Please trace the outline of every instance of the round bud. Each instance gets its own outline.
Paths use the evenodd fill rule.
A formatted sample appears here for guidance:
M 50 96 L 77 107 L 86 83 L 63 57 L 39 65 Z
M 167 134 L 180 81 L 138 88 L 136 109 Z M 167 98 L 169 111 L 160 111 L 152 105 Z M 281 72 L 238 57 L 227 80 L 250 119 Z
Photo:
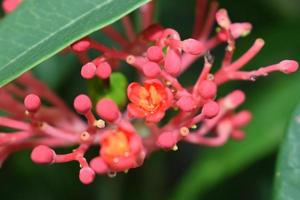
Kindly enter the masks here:
M 217 86 L 215 82 L 209 80 L 205 80 L 203 81 L 199 84 L 198 91 L 200 95 L 201 96 L 206 99 L 213 99 L 215 96 L 217 92 Z
M 152 46 L 148 48 L 147 51 L 147 58 L 152 61 L 158 62 L 159 61 L 163 58 L 163 53 L 161 47 L 157 46 Z
M 166 149 L 171 149 L 175 146 L 177 142 L 175 134 L 172 132 L 168 132 L 170 131 L 161 133 L 157 139 L 156 144 L 160 147 Z
M 84 167 L 80 170 L 79 175 L 79 177 L 80 181 L 84 184 L 88 184 L 92 183 L 95 177 L 95 173 L 92 168 L 88 167 Z
M 81 94 L 77 96 L 74 100 L 74 101 L 73 105 L 76 111 L 81 114 L 85 114 L 90 111 L 92 107 L 92 103 L 90 99 L 87 95 Z
M 100 157 L 95 157 L 97 158 L 92 159 L 90 163 L 91 168 L 97 173 L 99 174 L 103 174 L 108 172 L 109 170 L 107 165 L 105 161 Z
M 196 105 L 196 103 L 193 97 L 191 96 L 184 96 L 180 98 L 176 103 L 177 106 L 182 110 L 186 112 L 193 111 L 191 110 L 195 109 Z
M 77 42 L 72 45 L 72 49 L 77 52 L 82 52 L 87 51 L 90 47 L 90 42 L 87 40 L 81 40 Z
M 235 24 L 231 24 L 230 29 L 230 31 L 233 37 L 234 38 L 236 39 L 242 36 L 242 37 L 246 36 L 251 32 L 252 26 L 250 23 L 233 23 Z
M 177 76 L 179 73 L 181 69 L 181 58 L 179 52 L 178 52 L 171 48 L 169 48 L 166 55 L 165 60 L 164 66 L 166 71 L 171 75 L 173 76 Z
M 120 114 L 119 110 L 115 102 L 112 100 L 108 98 L 104 98 L 99 101 L 98 102 L 96 106 L 96 111 L 99 116 L 103 119 L 107 121 L 112 122 L 118 119 Z
M 182 42 L 182 47 L 185 52 L 193 55 L 197 55 L 201 53 L 203 50 L 203 45 L 200 41 L 193 39 L 187 39 Z
M 101 63 L 97 66 L 96 73 L 97 76 L 102 79 L 106 79 L 110 77 L 109 76 L 111 75 L 112 70 L 110 65 L 108 64 L 110 63 L 104 62 Z
M 24 105 L 27 111 L 28 110 L 30 112 L 35 112 L 39 109 L 41 105 L 41 101 L 39 97 L 37 95 L 33 94 L 30 94 L 26 96 L 24 100 Z
M 23 0 L 3 0 L 2 5 L 2 7 L 5 13 L 9 13 L 15 10 L 17 7 L 22 1 Z
M 147 62 L 143 67 L 143 71 L 145 75 L 146 76 L 150 78 L 156 78 L 161 72 L 160 66 L 157 63 L 153 62 Z
M 228 15 L 227 11 L 225 9 L 221 9 L 217 11 L 216 16 L 216 20 L 219 25 L 223 28 L 228 29 L 231 24 L 231 22 Z
M 94 63 L 90 62 L 86 64 L 81 68 L 81 76 L 86 79 L 90 79 L 94 77 L 96 73 L 96 65 Z
M 202 112 L 206 118 L 212 118 L 214 117 L 219 113 L 220 109 L 219 105 L 218 103 L 214 101 L 211 101 L 205 104 L 204 105 L 202 109 Z
M 299 66 L 297 62 L 293 60 L 284 60 L 279 63 L 279 67 L 280 71 L 286 74 L 288 74 L 293 73 L 297 71 Z
M 36 163 L 39 164 L 50 164 L 54 162 L 56 154 L 55 154 L 54 150 L 53 150 L 47 146 L 43 145 L 38 145 L 40 146 L 35 147 L 31 153 L 31 160 Z

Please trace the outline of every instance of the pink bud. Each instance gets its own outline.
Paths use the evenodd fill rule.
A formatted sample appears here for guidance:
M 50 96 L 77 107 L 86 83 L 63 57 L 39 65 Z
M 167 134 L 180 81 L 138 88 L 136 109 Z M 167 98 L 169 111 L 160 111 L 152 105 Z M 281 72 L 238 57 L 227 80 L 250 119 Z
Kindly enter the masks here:
M 182 110 L 186 112 L 189 112 L 196 108 L 196 103 L 192 96 L 184 96 L 180 98 L 176 103 L 177 106 Z
M 96 65 L 94 63 L 90 62 L 86 64 L 82 67 L 81 72 L 81 76 L 86 79 L 90 79 L 94 77 L 96 73 Z
M 120 115 L 120 114 L 119 110 L 116 104 L 113 100 L 106 98 L 104 98 L 99 101 L 98 102 L 96 106 L 96 111 L 97 113 L 101 118 L 110 122 L 112 122 L 118 119 Z
M 197 55 L 201 53 L 202 52 L 204 48 L 203 43 L 200 42 L 200 41 L 193 39 L 187 39 L 182 42 L 182 47 L 185 52 L 193 55 Z
M 226 99 L 226 103 L 225 101 L 226 105 L 225 106 L 231 109 L 234 108 L 238 107 L 241 104 L 245 101 L 245 96 L 244 92 L 243 92 L 240 90 L 235 90 L 225 97 Z
M 112 70 L 110 65 L 108 64 L 110 63 L 104 62 L 100 63 L 97 67 L 96 74 L 99 78 L 104 79 L 110 78 L 109 77 L 111 74 Z
M 208 103 L 204 104 L 203 109 L 202 107 L 202 112 L 206 118 L 212 118 L 214 117 L 219 113 L 220 109 L 219 104 L 217 102 L 213 101 L 209 101 Z
M 32 161 L 38 164 L 50 164 L 54 162 L 56 154 L 55 153 L 52 149 L 47 146 L 43 145 L 38 145 L 40 146 L 35 147 L 31 153 L 31 157 Z
M 176 145 L 177 141 L 175 134 L 172 132 L 164 132 L 160 134 L 156 142 L 157 145 L 162 148 L 166 149 L 170 149 L 174 147 Z
M 91 168 L 97 173 L 100 174 L 107 173 L 108 171 L 109 170 L 107 165 L 105 161 L 100 157 L 95 157 L 97 158 L 92 159 L 90 163 Z
M 234 39 L 236 39 L 242 36 L 246 36 L 247 35 L 251 32 L 252 26 L 250 23 L 235 23 L 230 26 L 230 31 Z
M 160 66 L 157 63 L 153 62 L 147 62 L 143 67 L 143 71 L 145 75 L 146 76 L 150 78 L 156 78 L 161 72 Z
M 89 167 L 84 167 L 80 170 L 79 177 L 80 181 L 84 184 L 88 184 L 92 183 L 95 177 L 95 172 Z
M 160 61 L 163 57 L 163 53 L 161 47 L 157 46 L 152 46 L 148 48 L 147 51 L 147 58 L 152 61 L 156 62 Z
M 221 9 L 217 11 L 216 15 L 216 19 L 217 23 L 221 26 L 220 27 L 227 29 L 229 29 L 229 27 L 231 23 L 231 22 L 228 15 L 227 11 L 225 9 Z
M 173 39 L 179 41 L 180 41 L 180 37 L 179 33 L 175 30 L 170 28 L 166 28 L 163 32 L 162 37 L 161 35 L 161 39 Z
M 288 74 L 293 73 L 297 71 L 299 66 L 297 62 L 293 60 L 284 60 L 279 63 L 279 67 L 280 71 L 286 74 Z
M 166 55 L 165 60 L 164 66 L 166 71 L 170 74 L 174 76 L 178 75 L 181 69 L 181 62 L 180 53 L 171 48 L 169 48 Z
M 22 1 L 23 0 L 3 0 L 2 5 L 2 7 L 5 13 L 9 13 L 15 10 L 17 7 Z
M 241 140 L 245 138 L 245 133 L 243 131 L 239 130 L 233 130 L 231 134 L 231 138 L 235 139 L 236 140 Z
M 72 45 L 72 49 L 77 52 L 82 52 L 87 51 L 90 47 L 91 43 L 90 45 L 90 41 L 86 40 L 81 40 L 77 42 Z
M 203 81 L 199 84 L 198 91 L 200 95 L 201 96 L 206 99 L 212 99 L 216 96 L 217 90 L 217 86 L 215 82 L 209 80 L 205 80 Z
M 74 100 L 74 101 L 73 105 L 75 109 L 78 113 L 85 114 L 90 111 L 92 107 L 92 103 L 90 99 L 87 95 L 81 94 L 82 95 L 78 95 Z
M 249 123 L 252 117 L 251 113 L 248 111 L 242 111 L 238 113 L 232 118 L 232 122 L 234 126 L 239 127 L 240 127 L 244 126 Z
M 33 94 L 30 94 L 26 96 L 24 100 L 24 104 L 27 111 L 28 110 L 30 112 L 35 112 L 39 109 L 41 105 L 41 101 L 39 97 L 37 95 Z

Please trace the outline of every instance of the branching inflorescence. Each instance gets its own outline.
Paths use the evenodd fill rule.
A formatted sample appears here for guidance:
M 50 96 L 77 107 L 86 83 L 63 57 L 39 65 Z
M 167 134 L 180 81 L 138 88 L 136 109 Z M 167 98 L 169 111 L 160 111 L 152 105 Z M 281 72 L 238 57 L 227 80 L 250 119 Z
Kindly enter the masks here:
M 100 31 L 120 45 L 119 49 L 112 48 L 90 38 L 86 37 L 76 42 L 63 51 L 75 53 L 82 63 L 81 76 L 88 80 L 94 78 L 109 79 L 112 71 L 118 69 L 121 62 L 126 62 L 138 72 L 140 79 L 136 82 L 130 83 L 127 89 L 127 94 L 129 101 L 125 110 L 121 111 L 113 100 L 108 98 L 101 98 L 94 106 L 88 94 L 79 94 L 74 100 L 74 107 L 76 112 L 85 118 L 85 121 L 77 115 L 57 96 L 44 84 L 38 80 L 29 72 L 24 74 L 13 82 L 0 89 L 0 108 L 8 115 L 0 117 L 0 126 L 8 129 L 0 134 L 0 160 L 1 164 L 11 153 L 24 149 L 33 148 L 31 158 L 35 163 L 42 164 L 62 163 L 76 161 L 80 164 L 80 170 L 79 177 L 82 183 L 89 184 L 94 180 L 95 174 L 107 174 L 111 175 L 141 166 L 145 158 L 152 152 L 159 149 L 166 149 L 177 150 L 177 142 L 183 141 L 206 146 L 221 146 L 231 139 L 239 140 L 245 138 L 242 129 L 251 119 L 251 112 L 247 110 L 237 112 L 233 111 L 245 101 L 244 91 L 236 90 L 221 98 L 217 98 L 217 91 L 219 86 L 231 80 L 245 80 L 254 81 L 260 76 L 265 76 L 274 71 L 278 71 L 288 74 L 295 72 L 298 68 L 298 62 L 291 60 L 284 60 L 278 63 L 252 71 L 241 71 L 243 67 L 260 51 L 264 44 L 263 39 L 257 39 L 251 47 L 239 59 L 233 60 L 236 39 L 245 36 L 250 32 L 252 27 L 250 23 L 232 23 L 225 9 L 219 9 L 216 2 L 209 3 L 205 0 L 197 0 L 195 23 L 191 38 L 182 40 L 178 32 L 170 28 L 165 28 L 157 24 L 153 24 L 154 0 L 140 8 L 142 32 L 136 33 L 128 15 L 121 19 L 126 37 L 116 31 L 113 26 L 108 26 Z M 204 57 L 204 64 L 197 80 L 192 87 L 184 88 L 177 78 L 199 57 Z M 223 60 L 219 69 L 212 75 L 211 70 L 214 64 L 214 60 L 209 51 L 221 43 L 227 44 Z M 99 155 L 88 162 L 85 157 L 86 153 L 93 145 L 100 145 Z M 65 147 L 78 145 L 70 154 L 57 154 L 52 148 Z M 165 116 L 166 110 L 175 109 L 179 111 L 163 125 L 157 125 Z M 142 122 L 149 132 L 145 135 L 141 136 L 135 127 L 136 122 Z M 90 49 L 98 50 L 99 56 L 91 60 L 87 54 Z M 19 3 L 20 1 L 5 0 L 6 11 L 11 12 L 9 2 Z M 216 34 L 210 37 L 214 24 L 215 19 L 218 26 Z

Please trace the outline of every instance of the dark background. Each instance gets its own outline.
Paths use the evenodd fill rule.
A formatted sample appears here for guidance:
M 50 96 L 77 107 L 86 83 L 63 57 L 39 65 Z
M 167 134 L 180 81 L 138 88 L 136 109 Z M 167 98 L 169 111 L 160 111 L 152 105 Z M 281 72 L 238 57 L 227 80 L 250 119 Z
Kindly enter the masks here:
M 40 166 L 33 164 L 29 158 L 30 151 L 17 153 L 9 158 L 0 171 L 0 199 L 6 200 L 61 199 L 67 200 L 88 199 L 116 199 L 167 199 L 254 200 L 270 200 L 272 195 L 272 186 L 278 148 L 289 120 L 290 115 L 300 96 L 299 87 L 300 73 L 289 76 L 277 72 L 265 78 L 261 78 L 254 83 L 244 82 L 234 82 L 223 86 L 219 92 L 220 97 L 235 88 L 243 89 L 247 95 L 247 103 L 241 107 L 253 110 L 254 116 L 253 122 L 247 128 L 247 139 L 242 142 L 231 142 L 220 149 L 211 149 L 188 144 L 179 144 L 179 152 L 167 152 L 161 151 L 153 154 L 141 168 L 132 170 L 127 174 L 118 174 L 116 178 L 111 178 L 98 176 L 93 184 L 85 186 L 78 181 L 78 163 L 59 164 L 50 166 Z M 232 1 L 220 0 L 220 6 L 227 9 L 233 21 L 249 21 L 255 26 L 250 36 L 238 40 L 236 57 L 248 49 L 257 36 L 265 39 L 266 45 L 263 51 L 252 61 L 247 65 L 247 69 L 252 69 L 278 62 L 283 59 L 293 59 L 300 60 L 300 16 L 299 12 L 300 0 L 270 0 Z M 73 97 L 85 88 L 85 84 L 79 76 L 80 64 L 70 55 L 64 56 L 59 55 L 40 65 L 34 72 L 44 80 L 64 98 L 70 102 Z M 194 0 L 159 0 L 157 15 L 158 20 L 166 27 L 176 28 L 184 39 L 189 36 L 193 22 L 194 10 Z M 181 81 L 186 85 L 192 84 L 199 72 L 199 66 L 203 66 L 201 58 L 190 70 L 181 77 Z M 217 63 L 222 59 L 224 45 L 212 51 Z

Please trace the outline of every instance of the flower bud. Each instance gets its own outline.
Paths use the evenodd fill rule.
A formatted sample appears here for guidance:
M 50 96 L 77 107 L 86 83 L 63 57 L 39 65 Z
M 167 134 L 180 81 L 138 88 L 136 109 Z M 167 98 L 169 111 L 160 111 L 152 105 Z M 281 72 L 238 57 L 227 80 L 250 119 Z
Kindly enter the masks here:
M 213 101 L 209 101 L 208 103 L 204 104 L 203 109 L 202 107 L 202 112 L 206 118 L 212 118 L 214 117 L 219 113 L 220 109 L 219 104 L 217 102 Z
M 120 115 L 120 114 L 119 110 L 116 104 L 113 100 L 106 98 L 104 98 L 99 101 L 98 102 L 96 106 L 96 111 L 99 116 L 103 119 L 107 121 L 112 122 L 118 119 Z
M 189 112 L 196 108 L 196 102 L 193 98 L 192 96 L 184 96 L 180 98 L 176 103 L 177 106 L 182 110 L 186 112 Z
M 91 43 L 90 45 L 90 41 L 86 40 L 81 40 L 75 43 L 71 46 L 74 51 L 78 52 L 82 52 L 87 51 L 90 47 Z
M 96 65 L 94 63 L 90 62 L 86 64 L 81 68 L 81 76 L 86 79 L 90 79 L 94 77 L 96 73 Z
M 40 146 L 35 147 L 31 153 L 31 160 L 36 163 L 39 164 L 50 164 L 54 162 L 56 154 L 55 154 L 54 150 L 53 150 L 47 146 L 43 145 L 38 145 Z
M 293 60 L 284 60 L 279 63 L 279 67 L 280 71 L 286 74 L 288 74 L 293 73 L 297 71 L 299 66 L 297 62 Z
M 173 132 L 167 131 L 169 132 L 164 132 L 160 134 L 156 142 L 157 145 L 162 148 L 167 149 L 171 149 L 175 146 L 177 142 L 176 136 Z
M 160 67 L 157 63 L 153 62 L 147 62 L 143 67 L 143 71 L 145 75 L 146 76 L 150 78 L 155 78 L 159 75 L 161 71 Z
M 79 177 L 80 181 L 84 184 L 88 184 L 92 183 L 95 177 L 95 173 L 92 168 L 88 167 L 84 167 L 80 170 L 79 175 Z
M 27 111 L 28 110 L 30 112 L 35 112 L 39 109 L 41 105 L 41 101 L 39 97 L 37 95 L 33 94 L 30 94 L 26 96 L 24 100 L 24 105 Z
M 112 70 L 110 65 L 108 64 L 110 63 L 104 62 L 101 63 L 97 66 L 96 73 L 97 76 L 102 79 L 106 79 L 110 77 L 109 76 L 111 75 Z
M 236 39 L 242 36 L 242 37 L 246 36 L 251 32 L 252 26 L 250 23 L 246 23 L 246 22 L 244 23 L 237 23 L 231 24 L 230 29 L 231 35 L 232 35 L 234 39 Z
M 96 173 L 101 174 L 107 173 L 109 170 L 107 165 L 105 161 L 99 156 L 100 157 L 97 157 L 91 160 L 90 165 L 91 167 Z
M 166 71 L 173 76 L 177 76 L 181 69 L 181 60 L 179 52 L 171 48 L 169 48 L 166 55 L 165 60 L 164 66 Z
M 76 111 L 81 114 L 85 114 L 90 111 L 92 107 L 92 103 L 90 99 L 87 95 L 81 94 L 82 95 L 78 95 L 74 100 L 74 101 L 73 105 Z
M 187 39 L 182 42 L 182 47 L 185 52 L 193 55 L 197 55 L 201 53 L 203 50 L 203 43 L 200 42 L 200 41 L 193 39 Z
M 205 80 L 203 81 L 199 84 L 198 91 L 201 97 L 205 98 L 206 99 L 212 99 L 216 96 L 217 90 L 217 86 L 215 82 L 209 80 Z
M 228 15 L 227 11 L 225 9 L 221 9 L 217 11 L 216 16 L 216 20 L 220 27 L 227 29 L 229 29 L 229 27 L 231 24 L 231 22 Z
M 3 0 L 2 5 L 2 7 L 5 13 L 9 13 L 15 10 L 22 1 L 23 0 Z
M 156 62 L 160 61 L 163 57 L 163 53 L 161 47 L 157 46 L 152 46 L 148 48 L 147 51 L 147 58 L 152 61 Z

